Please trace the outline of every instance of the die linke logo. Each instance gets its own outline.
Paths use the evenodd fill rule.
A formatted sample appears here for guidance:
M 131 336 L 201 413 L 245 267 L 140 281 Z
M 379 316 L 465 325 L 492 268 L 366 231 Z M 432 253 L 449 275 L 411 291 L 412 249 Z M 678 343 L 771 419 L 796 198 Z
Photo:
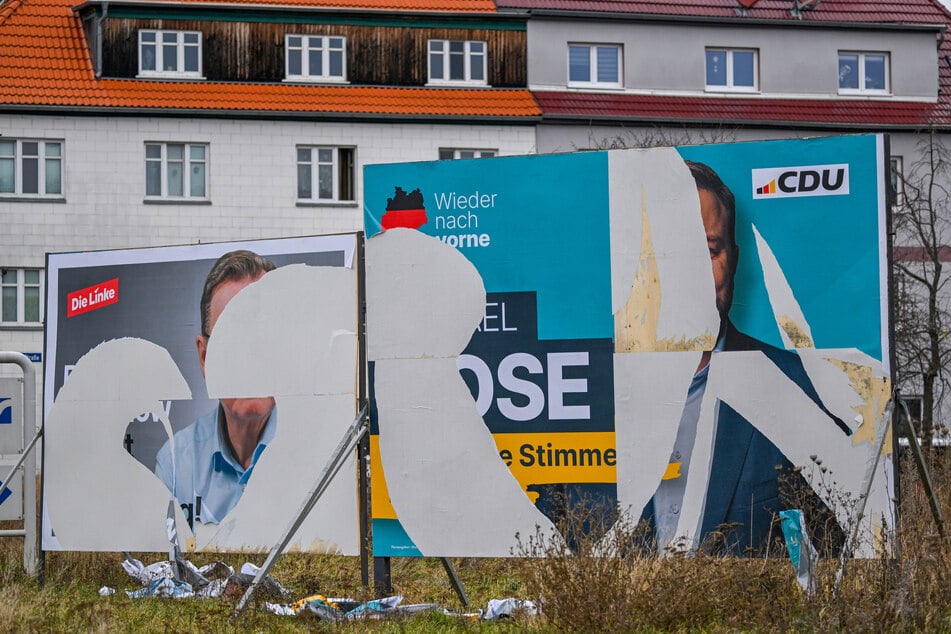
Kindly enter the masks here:
M 119 282 L 118 277 L 110 280 L 72 292 L 67 295 L 67 318 L 95 310 L 118 302 L 119 296 Z
M 840 195 L 849 194 L 849 164 L 829 164 L 824 165 L 753 169 L 752 173 L 753 199 Z

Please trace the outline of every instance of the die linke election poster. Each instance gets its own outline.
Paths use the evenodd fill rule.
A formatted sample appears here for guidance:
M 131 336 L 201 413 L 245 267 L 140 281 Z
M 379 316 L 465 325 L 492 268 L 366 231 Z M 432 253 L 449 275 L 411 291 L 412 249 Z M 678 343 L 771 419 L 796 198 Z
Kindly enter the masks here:
M 165 519 L 173 517 L 181 549 L 257 550 L 270 548 L 290 521 L 356 413 L 357 333 L 356 234 L 47 255 L 43 546 L 46 550 L 166 551 L 170 546 Z M 357 500 L 354 478 L 340 477 L 331 487 L 295 538 L 302 551 L 358 553 Z
M 893 527 L 891 441 L 885 436 L 892 388 L 888 346 L 885 137 L 861 136 L 366 166 L 364 176 L 374 553 L 379 556 L 511 556 L 537 531 L 558 540 L 560 523 L 574 504 L 618 511 L 626 522 L 642 522 L 658 552 L 673 544 L 689 550 L 719 539 L 718 550 L 740 554 L 780 535 L 777 512 L 799 504 L 827 526 L 823 536 L 835 551 L 851 526 L 853 511 L 870 472 L 874 473 L 857 554 L 871 556 Z

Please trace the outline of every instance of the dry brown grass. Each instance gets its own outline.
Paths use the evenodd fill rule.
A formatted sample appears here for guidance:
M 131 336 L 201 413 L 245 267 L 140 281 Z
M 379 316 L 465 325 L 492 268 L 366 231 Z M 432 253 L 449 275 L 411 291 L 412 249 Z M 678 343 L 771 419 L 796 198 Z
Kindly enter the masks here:
M 942 542 L 911 461 L 901 462 L 904 495 L 900 507 L 899 557 L 850 561 L 837 593 L 833 587 L 838 561 L 833 558 L 822 559 L 819 566 L 820 591 L 809 598 L 799 588 L 782 544 L 774 545 L 771 557 L 729 558 L 706 553 L 671 552 L 661 559 L 646 554 L 647 549 L 630 546 L 647 542 L 641 528 L 622 521 L 606 541 L 577 536 L 577 526 L 590 524 L 591 517 L 573 517 L 559 527 L 573 545 L 572 552 L 562 543 L 537 534 L 523 541 L 521 555 L 549 555 L 545 558 L 521 560 L 520 573 L 530 593 L 541 601 L 547 624 L 557 631 L 793 631 L 951 631 L 951 545 Z M 932 474 L 946 518 L 951 510 L 951 452 L 932 455 Z M 836 549 L 820 542 L 819 552 Z
M 568 534 L 573 549 L 532 536 L 525 539 L 521 555 L 546 554 L 547 558 L 483 559 L 453 559 L 454 565 L 474 607 L 484 607 L 488 599 L 512 596 L 540 601 L 544 616 L 492 625 L 491 630 L 607 632 L 650 631 L 804 631 L 951 632 L 951 550 L 942 543 L 912 464 L 903 464 L 899 559 L 852 560 L 837 594 L 832 591 L 837 559 L 823 559 L 819 565 L 820 590 L 812 599 L 800 591 L 782 545 L 771 548 L 771 557 L 729 558 L 713 554 L 673 552 L 661 560 L 644 555 L 642 534 L 624 524 L 604 541 L 592 517 L 581 519 L 590 536 Z M 432 614 L 398 622 L 328 627 L 310 620 L 275 616 L 251 608 L 237 625 L 226 624 L 235 600 L 196 601 L 130 600 L 121 591 L 137 587 L 120 567 L 119 553 L 48 553 L 45 584 L 41 586 L 22 572 L 22 539 L 0 538 L 0 631 L 312 631 L 316 628 L 352 631 L 477 631 L 488 626 Z M 360 585 L 359 559 L 291 554 L 280 559 L 272 575 L 299 597 L 315 593 L 366 598 L 370 592 Z M 461 609 L 438 559 L 393 559 L 393 589 L 412 603 L 434 602 L 452 609 Z M 951 516 L 951 452 L 933 456 L 932 473 L 946 518 Z M 246 560 L 261 564 L 265 556 L 199 554 L 189 557 L 198 565 L 222 558 L 235 566 Z M 95 591 L 104 584 L 120 589 L 114 597 L 100 598 Z M 164 553 L 133 553 L 146 563 L 165 558 Z

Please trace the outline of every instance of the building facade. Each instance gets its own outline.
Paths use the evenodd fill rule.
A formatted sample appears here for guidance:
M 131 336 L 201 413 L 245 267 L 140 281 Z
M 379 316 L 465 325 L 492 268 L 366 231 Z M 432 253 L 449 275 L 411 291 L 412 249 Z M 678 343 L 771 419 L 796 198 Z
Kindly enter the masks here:
M 353 231 L 361 229 L 362 166 L 379 163 L 873 132 L 888 132 L 895 190 L 920 159 L 925 130 L 944 140 L 951 125 L 951 15 L 935 0 L 599 0 L 351 0 L 118 1 L 2 0 L 0 6 L 0 267 L 2 274 L 0 349 L 36 353 L 43 351 L 43 263 L 47 252 L 138 247 Z M 916 245 L 899 234 L 897 240 L 914 258 Z M 903 388 L 918 396 L 923 389 L 913 381 Z
M 527 88 L 525 19 L 498 15 L 492 2 L 424 1 L 412 3 L 360 0 L 346 4 L 325 0 L 286 2 L 88 2 L 78 5 L 62 0 L 7 0 L 0 3 L 0 249 L 3 288 L 0 348 L 34 354 L 43 352 L 43 293 L 45 253 L 139 247 L 358 231 L 362 228 L 362 167 L 366 164 L 534 153 L 538 108 Z

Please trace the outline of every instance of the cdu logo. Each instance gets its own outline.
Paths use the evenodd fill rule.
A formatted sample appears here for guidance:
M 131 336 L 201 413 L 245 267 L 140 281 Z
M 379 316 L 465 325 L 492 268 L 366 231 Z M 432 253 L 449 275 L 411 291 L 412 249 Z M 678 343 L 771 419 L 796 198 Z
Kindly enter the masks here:
M 825 165 L 752 169 L 753 199 L 813 196 L 845 195 L 849 193 L 849 164 L 831 164 Z

